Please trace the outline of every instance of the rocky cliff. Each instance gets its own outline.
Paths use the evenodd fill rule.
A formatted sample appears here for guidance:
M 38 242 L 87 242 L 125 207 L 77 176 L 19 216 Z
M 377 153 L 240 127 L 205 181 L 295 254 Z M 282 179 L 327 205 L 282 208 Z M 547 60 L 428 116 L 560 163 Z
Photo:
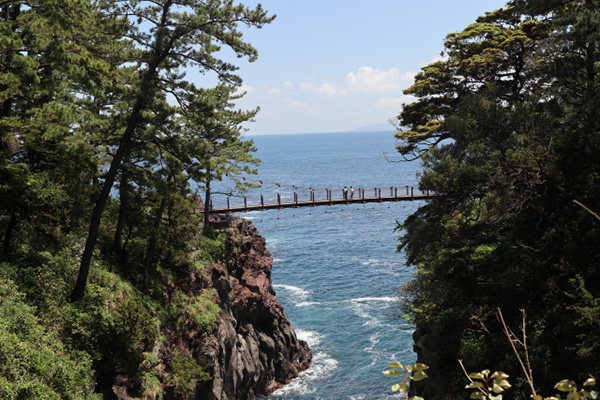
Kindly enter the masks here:
M 306 343 L 297 339 L 295 332 L 272 287 L 271 272 L 273 262 L 264 240 L 252 223 L 234 216 L 222 216 L 219 222 L 224 225 L 229 233 L 226 263 L 213 265 L 208 275 L 212 285 L 218 292 L 222 310 L 220 323 L 215 334 L 202 342 L 198 352 L 200 364 L 211 373 L 212 381 L 199 392 L 201 400 L 211 400 L 253 399 L 257 394 L 270 393 L 288 382 L 309 366 L 311 359 L 311 353 Z
M 202 333 L 189 310 L 184 309 L 172 317 L 178 321 L 161 321 L 159 332 L 162 339 L 155 341 L 140 369 L 152 372 L 156 378 L 155 384 L 145 382 L 140 385 L 139 380 L 127 375 L 118 375 L 111 394 L 104 397 L 125 400 L 137 398 L 145 400 L 192 398 L 198 400 L 251 400 L 260 394 L 269 394 L 287 383 L 310 365 L 312 355 L 306 343 L 297 339 L 295 332 L 273 289 L 271 281 L 272 260 L 264 239 L 251 222 L 232 215 L 222 215 L 213 219 L 212 224 L 228 233 L 224 260 L 213 263 L 193 272 L 186 280 L 185 290 L 192 299 L 214 289 L 216 293 L 214 300 L 220 308 L 218 323 L 207 333 Z M 178 354 L 186 356 L 178 358 L 194 362 L 187 364 L 174 361 Z

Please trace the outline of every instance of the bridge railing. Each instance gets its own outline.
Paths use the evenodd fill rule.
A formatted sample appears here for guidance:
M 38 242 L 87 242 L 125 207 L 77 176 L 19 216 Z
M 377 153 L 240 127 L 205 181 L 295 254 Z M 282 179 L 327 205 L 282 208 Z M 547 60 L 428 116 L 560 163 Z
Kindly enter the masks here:
M 215 208 L 211 202 L 210 210 L 214 212 L 225 212 L 229 210 L 238 211 L 274 208 L 282 208 L 292 206 L 302 206 L 332 204 L 338 204 L 346 202 L 351 203 L 382 200 L 380 201 L 403 200 L 415 198 L 426 198 L 430 196 L 429 192 L 423 193 L 413 186 L 406 185 L 400 186 L 365 188 L 328 189 L 316 189 L 288 191 L 279 191 L 269 192 L 267 196 L 263 193 L 247 196 L 225 196 L 219 200 Z

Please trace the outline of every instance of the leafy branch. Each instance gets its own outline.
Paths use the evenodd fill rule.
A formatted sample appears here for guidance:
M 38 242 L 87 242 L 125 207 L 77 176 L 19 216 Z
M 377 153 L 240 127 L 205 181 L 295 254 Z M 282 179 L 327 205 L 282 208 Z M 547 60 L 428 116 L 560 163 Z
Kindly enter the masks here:
M 390 370 L 384 370 L 382 374 L 389 376 L 400 377 L 403 381 L 392 386 L 392 391 L 397 392 L 399 391 L 406 399 L 408 395 L 409 385 L 409 381 L 420 381 L 429 377 L 425 371 L 429 368 L 426 364 L 421 363 L 417 363 L 411 366 L 409 365 L 404 366 L 399 362 L 389 363 Z M 416 396 L 408 398 L 408 400 L 425 400 L 421 397 Z

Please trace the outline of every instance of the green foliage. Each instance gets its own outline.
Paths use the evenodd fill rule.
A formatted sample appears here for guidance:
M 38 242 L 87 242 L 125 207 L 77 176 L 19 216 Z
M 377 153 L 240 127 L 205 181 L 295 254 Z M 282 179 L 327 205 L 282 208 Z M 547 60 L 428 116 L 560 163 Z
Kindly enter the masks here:
M 509 327 L 520 324 L 520 309 L 525 309 L 532 318 L 530 362 L 542 392 L 549 392 L 555 382 L 565 376 L 586 377 L 590 366 L 600 365 L 600 334 L 596 328 L 600 322 L 597 256 L 600 229 L 595 214 L 600 203 L 599 165 L 597 155 L 600 151 L 600 121 L 597 110 L 600 105 L 600 75 L 594 66 L 600 59 L 600 10 L 598 1 L 510 1 L 505 8 L 488 13 L 462 31 L 446 36 L 446 58 L 424 68 L 407 93 L 416 96 L 416 102 L 405 106 L 399 116 L 399 151 L 407 157 L 421 156 L 423 166 L 419 188 L 444 195 L 433 199 L 405 221 L 400 245 L 418 274 L 404 289 L 405 312 L 414 318 L 428 358 L 424 360 L 439 375 L 432 374 L 431 379 L 442 393 L 459 398 L 462 392 L 456 378 L 460 373 L 455 360 L 464 359 L 477 370 L 492 364 L 506 371 L 520 368 L 503 338 L 494 309 L 502 307 Z M 526 380 L 514 381 L 517 394 L 526 391 Z
M 225 245 L 227 234 L 223 232 L 219 231 L 205 231 L 204 236 L 200 239 L 199 248 L 199 258 L 203 260 L 208 260 L 214 262 L 221 261 L 225 252 Z
M 502 393 L 511 386 L 507 379 L 509 376 L 503 372 L 499 371 L 496 371 L 490 375 L 490 370 L 487 369 L 477 373 L 472 373 L 468 375 L 470 382 L 465 388 L 474 390 L 470 396 L 471 399 L 484 400 L 502 400 Z
M 274 19 L 259 5 L 250 7 L 230 1 L 132 1 L 46 0 L 1 2 L 0 9 L 0 282 L 7 282 L 0 303 L 0 313 L 8 313 L 0 324 L 0 384 L 1 398 L 95 398 L 94 389 L 109 397 L 118 376 L 132 396 L 162 397 L 164 383 L 162 373 L 168 360 L 149 360 L 147 356 L 159 337 L 166 341 L 174 324 L 179 334 L 204 336 L 216 326 L 220 312 L 215 291 L 203 290 L 208 279 L 201 272 L 224 255 L 225 234 L 202 230 L 197 194 L 192 192 L 190 181 L 203 185 L 226 174 L 253 173 L 253 142 L 244 140 L 242 124 L 251 121 L 257 111 L 236 110 L 234 104 L 241 81 L 235 66 L 218 58 L 221 48 L 229 48 L 238 56 L 253 62 L 258 54 L 242 35 L 243 27 L 260 28 Z M 214 73 L 220 84 L 215 88 L 199 88 L 184 76 L 190 66 L 203 73 Z M 192 380 L 184 374 L 188 360 L 179 354 L 175 359 L 175 386 L 188 394 Z M 22 332 L 13 331 L 19 324 L 18 314 L 23 318 Z M 11 346 L 23 351 L 15 355 L 6 350 Z
M 513 386 L 508 381 L 509 375 L 501 371 L 495 371 L 493 374 L 488 368 L 479 372 L 467 373 L 464 369 L 463 361 L 458 361 L 470 383 L 466 385 L 466 389 L 473 390 L 468 399 L 491 400 L 501 400 L 503 397 L 502 393 Z M 403 382 L 392 385 L 392 391 L 396 392 L 399 391 L 404 397 L 408 396 L 409 388 L 409 380 L 415 381 L 419 381 L 428 377 L 425 371 L 430 368 L 425 364 L 421 363 L 417 363 L 412 366 L 404 366 L 398 362 L 393 362 L 388 365 L 393 369 L 383 371 L 384 375 L 388 376 L 401 378 Z M 588 390 L 589 387 L 596 385 L 596 380 L 594 376 L 590 375 L 580 387 L 573 381 L 568 379 L 564 379 L 555 384 L 554 389 L 567 394 L 567 400 L 586 400 L 599 398 L 600 394 L 598 392 Z M 534 400 L 561 400 L 561 395 L 545 397 L 533 393 L 530 397 Z M 416 396 L 408 398 L 410 400 L 425 400 L 421 397 Z
M 199 296 L 189 296 L 181 291 L 175 291 L 170 302 L 171 313 L 175 318 L 175 328 L 177 332 L 193 337 L 197 335 L 201 337 L 207 335 L 216 325 L 219 319 L 221 308 L 216 302 L 217 298 L 217 294 L 215 289 L 207 289 Z
M 574 381 L 565 379 L 557 383 L 554 388 L 559 391 L 567 394 L 567 400 L 580 400 L 597 399 L 599 396 L 598 392 L 592 391 L 587 390 L 588 387 L 596 385 L 596 381 L 594 377 L 590 375 L 590 377 L 585 381 L 580 388 Z M 545 400 L 560 400 L 560 395 L 557 397 L 549 397 L 543 399 Z M 542 396 L 532 396 L 533 400 L 542 400 Z
M 210 377 L 198 364 L 194 358 L 188 354 L 180 350 L 174 350 L 172 354 L 172 360 L 170 364 L 170 369 L 168 377 L 169 384 L 174 387 L 175 392 L 178 397 L 185 400 L 193 398 L 196 385 L 200 382 L 205 381 L 210 379 Z
M 417 363 L 411 366 L 409 365 L 404 366 L 399 362 L 389 363 L 390 370 L 384 370 L 383 374 L 387 376 L 402 378 L 402 382 L 392 385 L 392 391 L 397 392 L 399 391 L 404 397 L 408 396 L 409 388 L 409 382 L 412 381 L 418 382 L 428 377 L 426 371 L 429 367 L 426 365 L 421 363 Z M 409 398 L 409 400 L 423 400 L 420 396 L 414 396 Z
M 93 391 L 94 383 L 90 357 L 86 353 L 75 351 L 63 345 L 54 332 L 46 330 L 35 315 L 35 309 L 25 303 L 23 294 L 19 293 L 15 284 L 4 277 L 0 277 L 0 397 L 4 399 L 101 399 Z

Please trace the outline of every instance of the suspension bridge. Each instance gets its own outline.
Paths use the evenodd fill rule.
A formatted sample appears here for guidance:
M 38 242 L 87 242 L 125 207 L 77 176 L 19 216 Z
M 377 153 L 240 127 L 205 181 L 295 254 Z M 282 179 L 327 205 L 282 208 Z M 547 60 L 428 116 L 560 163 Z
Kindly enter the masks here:
M 287 185 L 269 182 L 259 181 L 261 184 L 266 183 L 276 184 L 278 187 L 285 186 L 295 189 L 309 189 L 304 192 L 304 196 L 299 195 L 298 191 L 294 191 L 290 199 L 282 200 L 282 194 L 277 192 L 275 197 L 266 200 L 263 194 L 249 201 L 247 197 L 243 197 L 243 204 L 231 204 L 229 195 L 224 207 L 213 208 L 211 203 L 210 212 L 213 214 L 271 210 L 276 209 L 308 207 L 327 206 L 346 204 L 409 201 L 430 199 L 436 195 L 428 193 L 421 193 L 411 186 L 392 187 L 386 188 L 359 189 L 350 188 L 338 189 L 320 188 L 321 190 L 310 187 Z M 238 197 L 237 202 L 241 201 Z

